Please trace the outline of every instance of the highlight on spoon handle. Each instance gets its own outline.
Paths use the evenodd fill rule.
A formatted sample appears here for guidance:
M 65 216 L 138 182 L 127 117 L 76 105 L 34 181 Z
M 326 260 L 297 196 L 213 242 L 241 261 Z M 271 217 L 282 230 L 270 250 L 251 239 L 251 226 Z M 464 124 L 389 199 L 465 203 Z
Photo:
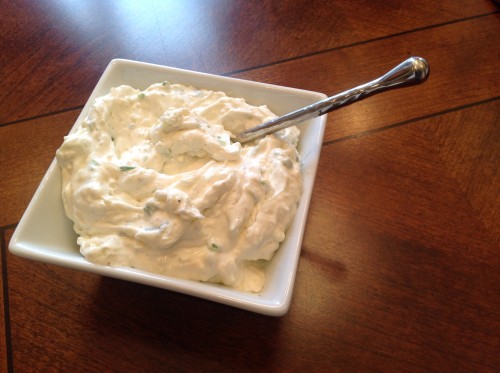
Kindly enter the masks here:
M 420 57 L 411 57 L 398 65 L 378 79 L 381 84 L 381 88 L 389 88 L 393 87 L 420 83 L 426 80 L 429 74 L 429 65 L 427 61 Z
M 345 106 L 374 94 L 390 89 L 421 83 L 427 79 L 430 70 L 428 62 L 424 59 L 420 57 L 410 57 L 382 76 L 372 81 L 348 90 L 287 114 L 264 123 L 256 127 L 244 131 L 234 136 L 233 140 L 242 143 L 244 143 L 299 123 L 303 121 L 323 115 L 336 109 Z
M 328 98 L 310 106 L 311 107 L 317 106 L 318 111 L 318 115 L 322 115 L 336 109 L 360 100 L 370 95 L 390 89 L 399 88 L 420 83 L 426 80 L 429 74 L 429 66 L 426 60 L 420 57 L 411 57 L 398 65 L 382 76 L 372 81 L 348 90 L 334 96 Z

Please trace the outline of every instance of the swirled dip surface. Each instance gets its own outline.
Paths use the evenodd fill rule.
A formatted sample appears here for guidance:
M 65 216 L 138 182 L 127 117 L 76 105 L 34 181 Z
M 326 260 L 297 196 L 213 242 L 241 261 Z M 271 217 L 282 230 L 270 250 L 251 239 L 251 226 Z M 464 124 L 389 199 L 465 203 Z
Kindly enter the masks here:
M 276 116 L 266 107 L 255 107 L 238 98 L 230 98 L 223 93 L 163 82 L 140 91 L 127 86 L 114 87 L 108 95 L 96 99 L 90 114 L 78 124 L 57 152 L 57 161 L 62 170 L 63 184 L 62 196 L 67 216 L 73 221 L 81 252 L 89 262 L 108 266 L 136 268 L 160 274 L 195 280 L 222 283 L 235 288 L 257 292 L 261 290 L 265 279 L 265 264 L 272 256 L 285 236 L 285 231 L 295 214 L 301 191 L 301 177 L 297 151 L 298 130 L 293 127 L 243 146 L 239 143 L 231 143 L 230 135 L 259 124 Z

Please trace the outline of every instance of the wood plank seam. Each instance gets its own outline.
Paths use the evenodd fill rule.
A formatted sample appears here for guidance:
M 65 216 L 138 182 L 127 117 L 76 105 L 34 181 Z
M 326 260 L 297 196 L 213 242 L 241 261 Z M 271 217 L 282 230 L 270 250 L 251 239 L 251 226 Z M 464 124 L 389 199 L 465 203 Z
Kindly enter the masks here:
M 72 107 L 47 113 L 41 114 L 26 118 L 24 118 L 8 122 L 2 123 L 0 123 L 0 128 L 16 124 L 39 119 L 53 115 L 56 115 L 76 110 L 82 110 L 84 106 L 85 105 L 78 105 L 80 106 Z
M 5 235 L 5 229 L 1 227 L 0 232 L 0 243 L 1 255 L 2 259 L 1 263 L 3 295 L 4 305 L 3 303 L 4 311 L 4 328 L 6 348 L 7 360 L 7 369 L 8 373 L 13 372 L 13 366 L 12 345 L 10 323 L 10 314 L 8 282 L 7 269 L 7 245 Z M 15 225 L 11 226 L 15 228 Z
M 485 104 L 499 100 L 500 96 L 496 96 L 494 97 L 479 101 L 462 105 L 452 108 L 429 114 L 418 117 L 413 118 L 403 121 L 391 124 L 381 127 L 371 129 L 355 134 L 334 139 L 323 143 L 323 146 L 325 146 L 340 142 L 356 139 L 370 135 L 376 133 L 390 129 L 402 126 L 419 121 L 454 112 Z
M 388 35 L 382 36 L 353 43 L 339 46 L 319 51 L 309 53 L 269 63 L 234 71 L 228 73 L 220 74 L 223 76 L 230 76 L 245 72 L 256 70 L 263 68 L 272 66 L 318 55 L 340 50 L 384 40 L 393 38 L 418 32 L 450 25 L 490 16 L 500 13 L 500 9 L 495 11 L 473 16 L 467 17 L 445 22 L 404 31 Z
M 18 223 L 12 223 L 14 224 L 9 224 L 4 226 L 0 226 L 0 231 L 4 231 L 12 229 L 13 230 L 17 227 Z
M 392 34 L 374 38 L 326 49 L 319 51 L 308 53 L 293 57 L 251 67 L 220 74 L 222 76 L 230 76 L 245 72 L 256 70 L 297 60 L 344 49 L 392 38 L 410 34 L 426 30 L 454 24 L 490 16 L 500 13 L 500 9 L 495 11 L 468 17 L 461 18 L 436 24 L 408 30 Z M 79 105 L 77 106 L 41 114 L 26 118 L 18 119 L 10 122 L 0 123 L 0 128 L 11 125 L 41 118 L 74 110 L 81 110 L 85 105 Z

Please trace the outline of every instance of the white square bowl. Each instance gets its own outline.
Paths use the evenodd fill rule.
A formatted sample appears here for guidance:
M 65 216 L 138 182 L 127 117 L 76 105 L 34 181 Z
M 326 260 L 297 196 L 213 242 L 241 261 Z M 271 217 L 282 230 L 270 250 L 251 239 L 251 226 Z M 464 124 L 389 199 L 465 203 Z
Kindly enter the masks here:
M 71 222 L 65 215 L 61 194 L 61 172 L 54 159 L 17 227 L 9 245 L 9 250 L 14 254 L 27 258 L 70 268 L 158 287 L 198 297 L 271 316 L 282 316 L 288 311 L 290 304 L 311 195 L 322 144 L 326 120 L 326 115 L 300 124 L 301 133 L 299 143 L 303 175 L 303 192 L 296 215 L 286 234 L 286 238 L 270 262 L 266 275 L 266 280 L 263 290 L 259 293 L 251 293 L 232 289 L 226 286 L 180 279 L 129 268 L 113 268 L 90 263 L 80 254 Z M 138 89 L 144 89 L 154 83 L 167 80 L 173 83 L 189 84 L 199 88 L 225 92 L 230 96 L 245 98 L 247 102 L 253 105 L 266 105 L 278 116 L 326 98 L 325 94 L 225 77 L 121 59 L 115 59 L 110 62 L 77 120 L 77 123 L 85 118 L 96 97 L 108 94 L 111 88 L 125 84 Z

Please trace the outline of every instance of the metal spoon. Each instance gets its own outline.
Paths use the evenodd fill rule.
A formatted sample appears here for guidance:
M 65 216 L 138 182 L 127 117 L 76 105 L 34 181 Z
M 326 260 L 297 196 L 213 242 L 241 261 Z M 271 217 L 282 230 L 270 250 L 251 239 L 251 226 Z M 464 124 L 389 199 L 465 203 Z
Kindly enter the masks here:
M 282 116 L 236 134 L 231 139 L 235 142 L 245 143 L 264 136 L 278 131 L 306 120 L 311 119 L 365 98 L 370 95 L 382 92 L 386 90 L 420 83 L 425 81 L 429 74 L 429 65 L 427 61 L 420 57 L 410 57 L 379 78 L 372 81 L 348 90 Z

